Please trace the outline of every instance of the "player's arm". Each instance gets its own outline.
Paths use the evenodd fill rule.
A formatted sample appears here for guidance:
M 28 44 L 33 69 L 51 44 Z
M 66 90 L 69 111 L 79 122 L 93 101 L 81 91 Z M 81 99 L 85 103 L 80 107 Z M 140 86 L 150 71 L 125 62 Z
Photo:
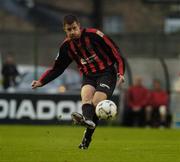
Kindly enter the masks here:
M 119 80 L 119 81 L 118 85 L 119 84 L 123 82 L 124 82 L 124 75 L 125 67 L 124 60 L 117 45 L 108 37 L 100 31 L 95 29 L 93 29 L 90 31 L 92 39 L 94 39 L 104 47 L 105 47 L 112 51 L 114 59 L 117 64 L 117 68 Z
M 67 47 L 64 46 L 60 48 L 58 55 L 56 58 L 53 66 L 42 74 L 40 78 L 36 81 L 36 80 L 33 81 L 31 85 L 32 85 L 32 89 L 36 89 L 35 88 L 43 86 L 56 78 L 64 72 L 64 71 L 72 61 L 71 57 L 68 54 L 68 52 Z

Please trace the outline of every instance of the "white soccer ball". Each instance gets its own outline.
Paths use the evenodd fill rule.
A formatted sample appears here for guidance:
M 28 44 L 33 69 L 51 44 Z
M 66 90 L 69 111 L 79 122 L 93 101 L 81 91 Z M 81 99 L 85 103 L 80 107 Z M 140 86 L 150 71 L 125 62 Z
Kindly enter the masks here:
M 115 103 L 113 101 L 109 100 L 104 100 L 100 102 L 99 102 L 97 106 L 96 107 L 96 114 L 99 119 L 105 119 L 109 120 L 110 119 L 114 119 L 117 114 L 117 107 Z

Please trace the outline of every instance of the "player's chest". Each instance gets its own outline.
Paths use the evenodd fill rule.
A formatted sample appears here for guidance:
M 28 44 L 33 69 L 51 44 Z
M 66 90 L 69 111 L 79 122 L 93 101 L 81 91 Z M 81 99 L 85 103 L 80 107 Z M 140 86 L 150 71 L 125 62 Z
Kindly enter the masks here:
M 75 55 L 86 57 L 86 55 L 91 55 L 95 53 L 94 50 L 94 44 L 88 39 L 84 39 L 86 40 L 81 41 L 83 40 L 79 41 L 73 42 L 74 41 L 70 42 L 70 46 L 72 54 Z

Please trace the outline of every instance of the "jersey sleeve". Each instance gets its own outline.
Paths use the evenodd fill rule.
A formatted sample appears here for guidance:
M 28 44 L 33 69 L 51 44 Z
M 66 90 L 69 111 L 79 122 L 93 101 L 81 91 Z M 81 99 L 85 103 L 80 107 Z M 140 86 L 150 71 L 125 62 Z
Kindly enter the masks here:
M 46 70 L 41 76 L 39 79 L 40 82 L 44 85 L 48 83 L 56 78 L 61 75 L 64 71 L 69 65 L 72 61 L 72 58 L 69 56 L 68 51 L 68 46 L 64 45 L 62 45 L 59 50 L 58 54 L 54 62 L 54 64 L 51 68 Z
M 123 58 L 121 53 L 118 47 L 111 38 L 110 38 L 100 31 L 96 29 L 89 29 L 88 32 L 91 33 L 92 37 L 95 37 L 92 39 L 94 39 L 99 42 L 99 43 L 104 45 L 108 47 L 112 52 L 114 59 L 117 65 L 118 74 L 120 75 L 124 75 L 125 69 L 125 67 L 124 58 Z M 108 53 L 107 54 L 108 56 Z

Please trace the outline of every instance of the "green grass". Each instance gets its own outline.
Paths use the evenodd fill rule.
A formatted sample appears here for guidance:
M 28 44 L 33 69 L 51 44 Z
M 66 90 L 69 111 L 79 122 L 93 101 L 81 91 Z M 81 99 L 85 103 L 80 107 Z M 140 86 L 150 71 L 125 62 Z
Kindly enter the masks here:
M 62 126 L 14 126 L 0 125 L 0 162 L 180 162 L 180 130 L 168 129 L 161 130 L 157 129 L 134 129 L 115 127 L 98 127 L 96 131 L 92 142 L 88 150 L 79 150 L 77 147 L 81 140 L 84 128 L 80 127 Z

